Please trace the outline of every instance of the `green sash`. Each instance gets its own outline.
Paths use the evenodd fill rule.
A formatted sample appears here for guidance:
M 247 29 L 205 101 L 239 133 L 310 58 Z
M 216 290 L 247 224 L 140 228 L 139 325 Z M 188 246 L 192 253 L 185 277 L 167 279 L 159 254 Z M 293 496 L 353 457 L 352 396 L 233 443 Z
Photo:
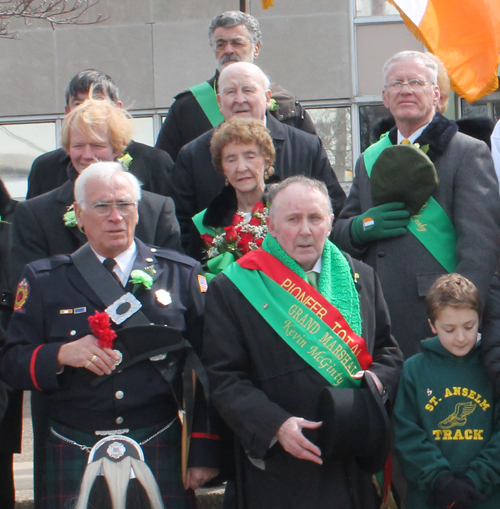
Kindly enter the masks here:
M 211 85 L 206 80 L 198 85 L 194 86 L 189 89 L 192 93 L 213 127 L 215 127 L 224 122 L 224 118 L 221 113 L 218 105 L 215 92 Z
M 233 263 L 223 272 L 235 285 L 258 312 L 283 340 L 305 361 L 327 380 L 333 387 L 358 388 L 362 382 L 351 377 L 362 369 L 355 354 L 337 334 L 320 318 L 299 300 L 261 271 L 244 269 L 237 263 Z
M 208 260 L 206 264 L 207 269 L 204 273 L 208 284 L 218 274 L 222 272 L 231 264 L 235 261 L 234 254 L 227 252 Z M 203 221 L 206 209 L 193 216 L 192 220 L 201 235 L 207 233 L 213 236 L 217 235 L 219 233 L 209 226 L 204 226 Z
M 431 254 L 444 268 L 447 272 L 451 273 L 455 271 L 457 265 L 456 250 L 457 237 L 455 228 L 451 220 L 438 202 L 431 196 L 427 202 L 418 213 L 411 217 L 408 229 L 424 246 Z M 379 141 L 372 145 L 365 151 L 363 156 L 367 173 L 370 178 L 373 165 L 383 150 L 392 145 L 387 132 Z

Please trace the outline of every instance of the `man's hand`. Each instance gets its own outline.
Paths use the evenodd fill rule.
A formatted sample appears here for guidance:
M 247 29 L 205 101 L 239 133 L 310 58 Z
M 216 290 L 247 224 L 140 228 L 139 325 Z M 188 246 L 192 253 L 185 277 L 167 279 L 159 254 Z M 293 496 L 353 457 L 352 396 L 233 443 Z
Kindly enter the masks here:
M 307 428 L 312 429 L 319 428 L 323 422 L 316 422 L 297 417 L 290 417 L 280 427 L 276 435 L 277 439 L 285 450 L 297 458 L 314 462 L 321 465 L 323 461 L 321 458 L 321 450 L 315 445 L 304 437 L 302 433 L 302 428 Z
M 78 340 L 62 345 L 58 354 L 58 368 L 59 370 L 66 366 L 71 366 L 76 368 L 83 367 L 97 375 L 109 374 L 115 369 L 116 365 L 120 360 L 120 356 L 115 352 L 108 348 L 101 349 L 98 345 L 98 340 L 92 335 L 87 335 Z
M 363 378 L 365 373 L 369 374 L 373 380 L 380 394 L 382 395 L 384 390 L 384 387 L 378 376 L 374 373 L 368 370 L 364 371 L 359 371 L 353 375 L 352 376 L 353 378 L 358 380 Z
M 201 467 L 194 467 L 192 468 L 188 468 L 184 485 L 185 490 L 189 489 L 195 490 L 217 476 L 220 470 L 215 468 Z
M 407 231 L 406 227 L 410 220 L 410 213 L 404 208 L 405 204 L 401 202 L 393 202 L 373 207 L 364 213 L 354 218 L 351 224 L 350 232 L 353 240 L 357 245 L 362 245 L 384 238 L 396 237 L 405 234 Z

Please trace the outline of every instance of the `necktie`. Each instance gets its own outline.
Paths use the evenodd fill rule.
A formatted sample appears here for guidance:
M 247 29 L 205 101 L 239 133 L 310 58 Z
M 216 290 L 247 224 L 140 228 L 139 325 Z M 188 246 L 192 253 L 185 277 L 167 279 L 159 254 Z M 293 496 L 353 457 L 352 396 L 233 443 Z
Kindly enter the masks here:
M 112 258 L 106 258 L 103 262 L 104 267 L 109 271 L 114 278 L 120 285 L 122 287 L 123 287 L 122 283 L 118 275 L 114 272 L 114 268 L 117 264 L 115 260 Z
M 313 271 L 306 273 L 306 276 L 309 283 L 315 290 L 318 290 L 318 276 L 320 275 Z
M 401 143 L 403 145 L 407 145 L 411 144 L 410 140 L 406 138 L 402 140 Z

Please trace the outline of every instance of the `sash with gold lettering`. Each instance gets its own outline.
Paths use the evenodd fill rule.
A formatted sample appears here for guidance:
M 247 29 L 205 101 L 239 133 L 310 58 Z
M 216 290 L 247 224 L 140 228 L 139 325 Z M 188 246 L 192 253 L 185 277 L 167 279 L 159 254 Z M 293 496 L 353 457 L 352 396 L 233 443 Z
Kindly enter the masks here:
M 285 342 L 303 359 L 327 380 L 332 386 L 353 388 L 360 386 L 361 381 L 353 379 L 352 375 L 363 369 L 369 369 L 373 359 L 367 349 L 364 339 L 354 332 L 340 312 L 306 281 L 292 271 L 269 253 L 260 249 L 249 253 L 227 268 L 224 273 L 241 291 L 245 297 Z
M 453 223 L 439 203 L 432 197 L 430 197 L 426 203 L 418 213 L 411 217 L 408 229 L 443 267 L 446 271 L 450 273 L 454 272 L 457 266 L 456 246 L 457 242 L 457 234 Z M 378 157 L 385 148 L 392 145 L 388 133 L 384 133 L 379 141 L 367 148 L 363 155 L 366 170 L 369 178 L 373 166 Z

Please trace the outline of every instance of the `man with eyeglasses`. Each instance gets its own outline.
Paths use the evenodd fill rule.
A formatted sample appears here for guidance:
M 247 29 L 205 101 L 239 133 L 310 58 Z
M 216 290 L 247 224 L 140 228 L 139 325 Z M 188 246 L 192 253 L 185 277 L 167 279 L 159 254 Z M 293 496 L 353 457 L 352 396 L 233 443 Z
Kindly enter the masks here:
M 71 254 L 87 242 L 86 232 L 77 225 L 74 209 L 74 182 L 78 175 L 91 164 L 97 161 L 114 161 L 131 141 L 133 126 L 126 111 L 106 99 L 89 98 L 73 108 L 63 120 L 62 145 L 70 160 L 68 171 L 69 180 L 52 191 L 20 203 L 14 215 L 12 227 L 11 286 L 14 295 L 25 265 L 34 261 L 56 255 Z M 143 191 L 137 210 L 140 219 L 135 229 L 135 235 L 145 243 L 180 251 L 180 233 L 172 199 L 151 192 Z M 35 392 L 31 399 L 34 426 L 35 486 L 35 508 L 39 509 L 41 475 L 42 471 L 40 453 L 46 432 L 44 413 L 46 409 L 44 393 Z
M 177 95 L 170 109 L 157 139 L 156 147 L 167 152 L 175 162 L 181 147 L 220 124 L 223 120 L 218 108 L 216 97 L 218 86 L 219 73 L 229 65 L 235 62 L 246 62 L 253 63 L 258 56 L 261 48 L 261 35 L 259 21 L 249 14 L 238 11 L 227 11 L 213 18 L 209 30 L 209 42 L 214 51 L 218 69 L 212 78 Z M 316 129 L 309 115 L 297 100 L 295 95 L 273 82 L 271 88 L 273 103 L 271 110 L 273 116 L 280 121 L 309 133 L 316 134 Z
M 72 255 L 61 255 L 27 264 L 18 288 L 15 307 L 2 362 L 2 375 L 14 388 L 45 392 L 50 430 L 45 442 L 44 467 L 41 504 L 42 509 L 63 509 L 69 500 L 78 497 L 81 481 L 91 448 L 104 437 L 112 435 L 119 445 L 120 436 L 137 441 L 156 480 L 165 506 L 180 509 L 194 507 L 194 495 L 191 491 L 218 474 L 212 453 L 217 437 L 208 433 L 206 425 L 194 419 L 190 462 L 183 482 L 181 471 L 181 426 L 178 415 L 178 403 L 182 401 L 182 371 L 191 348 L 201 354 L 205 281 L 199 262 L 173 251 L 144 244 L 134 236 L 141 193 L 139 181 L 117 162 L 103 162 L 90 165 L 76 180 L 74 209 L 79 227 L 86 232 L 88 243 Z M 119 335 L 112 345 L 102 345 L 103 338 L 91 327 L 89 318 L 105 311 L 109 320 L 109 328 Z M 141 490 L 136 481 L 130 481 L 128 497 L 137 502 L 126 506 L 140 507 Z M 110 441 L 113 452 L 107 451 L 109 458 L 120 460 L 126 452 Z M 130 465 L 124 473 L 137 478 L 149 496 L 142 469 L 132 474 Z M 158 337 L 166 329 L 180 331 L 182 341 L 171 339 L 170 335 Z M 128 327 L 134 327 L 134 335 L 128 340 L 120 334 L 126 332 Z M 103 468 L 105 477 L 112 468 L 105 462 Z M 194 412 L 203 408 L 196 399 Z M 166 354 L 160 356 L 162 348 L 170 348 Z M 118 487 L 109 485 L 111 494 Z
M 343 210 L 334 226 L 333 240 L 343 250 L 371 265 L 377 272 L 389 308 L 394 334 L 406 358 L 420 352 L 420 340 L 432 335 L 426 316 L 424 299 L 430 287 L 439 276 L 448 272 L 457 272 L 474 282 L 484 299 L 498 259 L 498 236 L 500 225 L 500 202 L 492 158 L 484 143 L 458 132 L 456 124 L 435 111 L 440 95 L 437 83 L 437 64 L 423 52 L 403 51 L 389 59 L 383 69 L 385 85 L 382 95 L 384 104 L 395 118 L 396 126 L 381 140 L 365 151 L 357 162 L 353 185 Z M 386 175 L 389 182 L 405 171 L 413 169 L 406 159 L 397 160 L 395 155 L 389 160 L 381 159 L 400 143 L 414 144 L 421 149 L 415 155 L 421 159 L 423 150 L 432 162 L 437 173 L 438 184 L 427 200 L 427 205 L 411 217 L 403 200 L 394 200 L 374 206 L 373 192 L 377 189 L 376 168 L 390 168 Z M 423 182 L 418 181 L 414 188 L 404 189 L 406 197 L 412 198 L 422 191 Z

